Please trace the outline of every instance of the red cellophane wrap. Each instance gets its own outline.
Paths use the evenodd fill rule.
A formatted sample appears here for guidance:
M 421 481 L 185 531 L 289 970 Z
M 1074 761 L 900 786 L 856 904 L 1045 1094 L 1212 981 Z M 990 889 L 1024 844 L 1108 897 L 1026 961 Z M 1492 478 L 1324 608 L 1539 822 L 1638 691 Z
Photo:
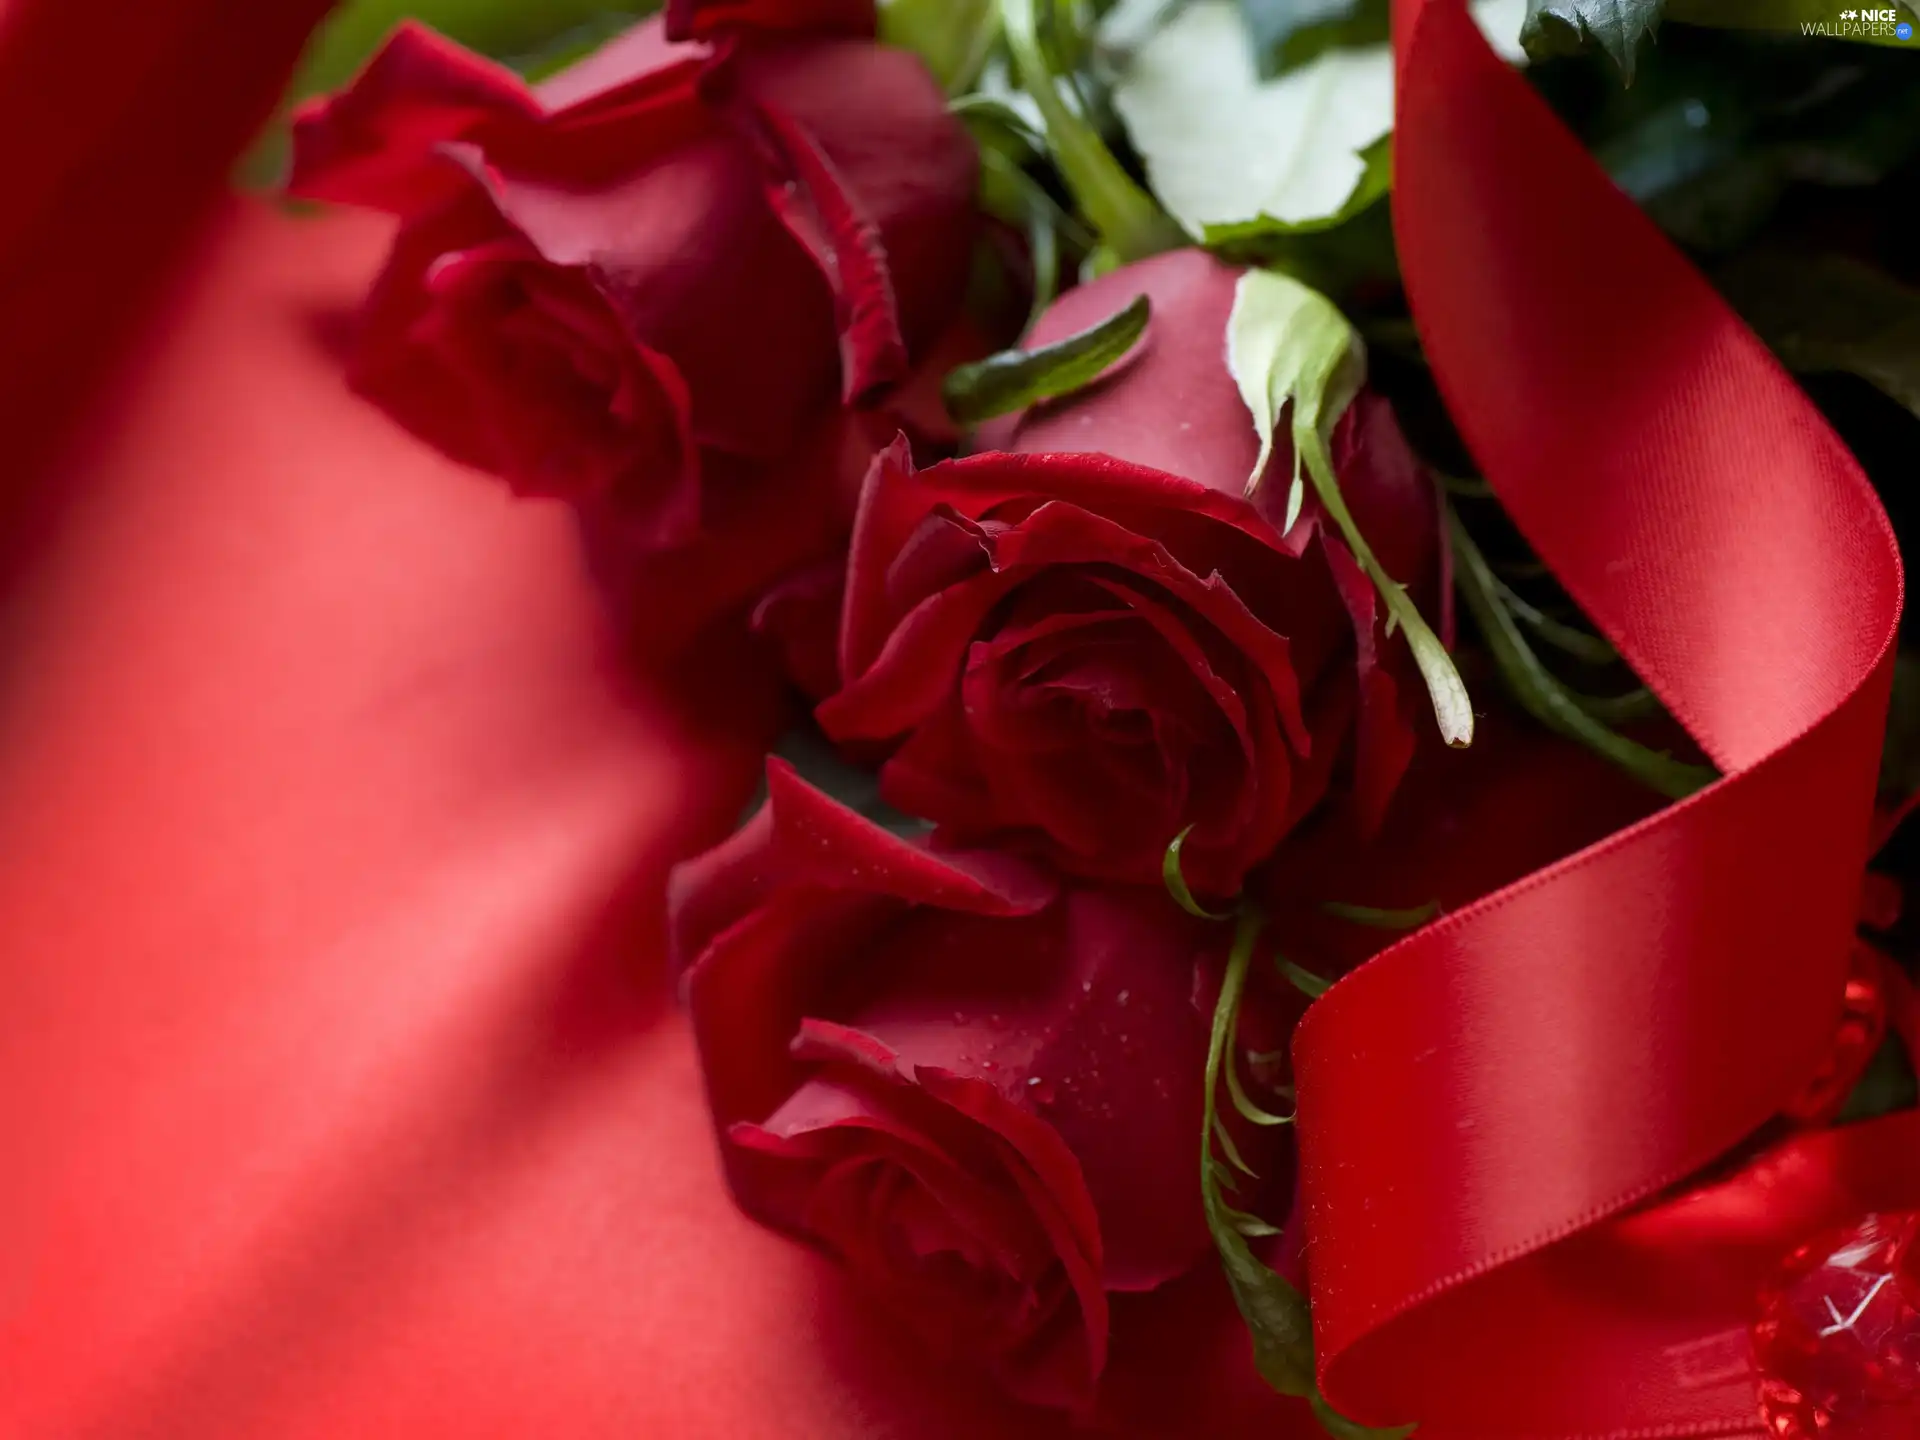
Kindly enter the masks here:
M 1700 276 L 1608 181 L 1520 76 L 1496 59 L 1458 0 L 1401 0 L 1394 19 L 1399 75 L 1394 216 L 1409 296 L 1437 380 L 1483 471 L 1531 544 L 1727 776 L 1710 789 L 1409 939 L 1359 971 L 1312 1010 L 1296 1041 L 1312 1281 L 1322 1383 L 1334 1403 L 1365 1421 L 1419 1421 L 1430 1440 L 1758 1434 L 1747 1334 L 1758 1288 L 1783 1254 L 1820 1225 L 1920 1199 L 1920 1120 L 1911 1115 L 1798 1140 L 1728 1178 L 1649 1204 L 1734 1148 L 1794 1098 L 1830 1046 L 1844 990 L 1866 846 L 1901 575 L 1894 539 L 1866 479 L 1813 407 Z

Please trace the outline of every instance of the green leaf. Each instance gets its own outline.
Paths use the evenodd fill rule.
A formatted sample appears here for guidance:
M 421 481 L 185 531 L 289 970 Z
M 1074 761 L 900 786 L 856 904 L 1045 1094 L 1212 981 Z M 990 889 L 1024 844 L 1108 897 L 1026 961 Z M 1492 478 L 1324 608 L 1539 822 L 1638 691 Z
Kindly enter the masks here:
M 948 411 L 958 425 L 972 425 L 1075 390 L 1093 381 L 1130 352 L 1146 329 L 1150 313 L 1150 301 L 1142 294 L 1113 316 L 1082 332 L 1035 350 L 1010 350 L 958 368 L 947 377 L 943 392 Z
M 1051 6 L 1055 0 L 1000 0 L 1000 14 L 1006 45 L 1023 90 L 1037 105 L 1056 166 L 1080 209 L 1105 244 L 1126 263 L 1179 246 L 1179 228 L 1121 166 L 1085 114 L 1072 85 L 1064 85 L 1041 39 L 1042 6 Z
M 1322 1427 L 1333 1440 L 1405 1440 L 1416 1432 L 1417 1426 L 1411 1425 L 1387 1429 L 1379 1429 L 1362 1426 L 1340 1416 L 1317 1390 L 1310 1398 L 1314 1415 Z
M 1197 901 L 1185 880 L 1182 859 L 1184 845 L 1194 827 L 1188 826 L 1170 842 L 1163 859 L 1163 881 L 1172 898 L 1188 913 L 1202 919 L 1224 921 L 1234 918 L 1231 913 L 1220 913 L 1208 910 Z
M 1345 208 L 1367 175 L 1361 153 L 1388 133 L 1392 125 L 1392 64 L 1384 46 L 1353 52 L 1335 51 L 1275 81 L 1262 83 L 1253 47 L 1231 0 L 1197 0 L 1141 47 L 1115 83 L 1114 102 L 1147 169 L 1154 191 L 1191 235 L 1202 236 L 1210 226 L 1235 226 L 1266 219 L 1287 225 L 1327 219 Z
M 1218 1115 L 1217 1098 L 1224 1067 L 1230 1091 L 1236 1086 L 1231 1069 L 1230 1051 L 1251 964 L 1266 918 L 1250 904 L 1241 909 L 1213 1018 L 1205 1073 L 1200 1171 L 1204 1213 L 1231 1290 L 1251 1336 L 1257 1370 L 1269 1386 L 1284 1395 L 1308 1398 L 1323 1428 L 1340 1440 L 1402 1440 L 1412 1429 L 1377 1432 L 1358 1427 L 1335 1412 L 1319 1393 L 1315 1372 L 1311 1318 L 1306 1296 L 1254 1254 L 1248 1240 L 1278 1235 L 1280 1229 L 1225 1202 L 1222 1188 L 1232 1186 L 1232 1172 L 1213 1154 L 1216 1141 L 1237 1160 L 1237 1151 Z
M 1386 43 L 1391 36 L 1388 0 L 1239 0 L 1242 16 L 1264 73 L 1275 74 L 1300 66 L 1330 48 Z
M 1240 916 L 1215 1010 L 1205 1075 L 1201 1145 L 1201 1183 L 1205 1216 L 1238 1307 L 1251 1333 L 1257 1369 L 1270 1386 L 1284 1395 L 1305 1396 L 1315 1392 L 1311 1322 L 1306 1298 L 1283 1277 L 1256 1258 L 1239 1224 L 1249 1217 L 1227 1205 L 1222 1197 L 1214 1141 L 1218 1126 L 1217 1097 L 1221 1070 L 1229 1050 L 1252 957 L 1264 925 L 1264 917 L 1250 907 Z
M 1528 643 L 1519 626 L 1501 602 L 1496 577 L 1459 517 L 1448 509 L 1458 585 L 1511 692 L 1527 712 L 1549 728 L 1590 748 L 1665 796 L 1679 800 L 1717 779 L 1713 769 L 1681 762 L 1620 735 L 1595 719 L 1572 692 L 1548 670 Z
M 1790 44 L 1723 35 L 1707 45 L 1696 43 L 1664 46 L 1650 52 L 1632 89 L 1604 88 L 1584 129 L 1593 152 L 1617 183 L 1670 235 L 1697 251 L 1729 254 L 1752 240 L 1795 183 L 1847 187 L 1871 186 L 1900 170 L 1920 148 L 1920 85 L 1913 84 L 1913 56 L 1795 39 Z
M 1911 1108 L 1920 1100 L 1920 1088 L 1905 1047 L 1898 1035 L 1890 1032 L 1840 1111 L 1836 1122 L 1844 1124 L 1859 1122 Z
M 1441 908 L 1437 901 L 1431 901 L 1421 906 L 1404 909 L 1386 909 L 1334 902 L 1326 902 L 1320 908 L 1329 915 L 1371 928 L 1393 930 L 1413 930 L 1440 916 Z
M 1250 1178 L 1256 1180 L 1260 1177 L 1245 1160 L 1240 1153 L 1237 1144 L 1220 1116 L 1216 1115 L 1214 1121 L 1214 1138 L 1231 1167 Z
M 1025 167 L 1045 158 L 1046 141 L 1017 109 L 1000 96 L 973 94 L 955 99 L 951 108 L 967 127 L 979 147 L 981 164 L 980 204 L 983 211 L 1009 225 L 1026 231 L 1033 276 L 1033 292 L 1027 327 L 1029 331 L 1057 296 L 1064 243 L 1085 252 L 1095 240 Z
M 1633 84 L 1642 44 L 1654 38 L 1664 20 L 1702 27 L 1763 31 L 1812 38 L 1817 36 L 1895 48 L 1915 42 L 1898 38 L 1894 21 L 1865 23 L 1840 19 L 1847 10 L 1836 0 L 1529 0 L 1529 11 L 1520 39 L 1533 59 L 1577 53 L 1591 44 L 1601 47 L 1613 61 L 1626 84 Z M 1902 22 L 1915 24 L 1915 9 L 1899 0 L 1876 0 L 1875 8 L 1895 8 Z
M 1043 158 L 1046 154 L 1046 138 L 1005 96 L 977 92 L 957 97 L 951 102 L 950 109 L 965 124 L 977 143 L 984 147 L 995 149 L 1017 163 L 1024 164 Z
M 918 54 L 948 94 L 958 94 L 971 86 L 980 73 L 999 36 L 998 0 L 880 0 L 878 15 L 880 40 Z
M 1325 995 L 1332 987 L 1331 982 L 1291 961 L 1280 959 L 1275 962 L 1280 971 L 1295 988 L 1312 1000 L 1317 1000 Z
M 1030 330 L 1058 295 L 1062 233 L 1074 225 L 1040 183 L 1002 152 L 983 146 L 980 153 L 981 167 L 980 204 L 983 213 L 1026 231 L 1033 290 L 1028 318 L 1022 334 Z
M 1243 1236 L 1249 1239 L 1267 1238 L 1282 1234 L 1284 1230 L 1254 1216 L 1235 1212 L 1230 1216 L 1235 1229 Z
M 1568 694 L 1585 714 L 1605 725 L 1620 725 L 1653 718 L 1664 712 L 1661 703 L 1651 690 L 1643 686 L 1617 696 L 1599 697 L 1569 690 Z
M 1294 1122 L 1295 1116 L 1289 1115 L 1283 1116 L 1267 1110 L 1254 1102 L 1247 1095 L 1238 1074 L 1238 1067 L 1230 1055 L 1223 1064 L 1224 1075 L 1231 1100 L 1239 1114 L 1250 1123 L 1263 1127 L 1285 1126 Z
M 1613 664 L 1620 658 L 1610 642 L 1595 634 L 1561 622 L 1527 601 L 1503 581 L 1498 581 L 1500 596 L 1506 609 L 1519 621 L 1530 629 L 1544 642 L 1589 665 L 1602 666 Z
M 1369 153 L 1393 128 L 1393 58 L 1387 45 L 1328 50 L 1274 81 L 1262 81 L 1258 54 L 1234 0 L 1194 0 L 1125 59 L 1114 85 L 1114 102 L 1145 165 L 1154 192 L 1193 237 L 1208 236 L 1210 228 L 1328 224 L 1367 208 L 1383 186 L 1385 155 Z M 1503 53 L 1512 54 L 1524 0 L 1483 0 L 1473 11 Z
M 1358 152 L 1363 168 L 1359 181 L 1340 207 L 1325 215 L 1291 222 L 1263 213 L 1250 220 L 1225 224 L 1204 225 L 1201 236 L 1206 247 L 1230 254 L 1285 255 L 1288 241 L 1298 241 L 1346 226 L 1388 195 L 1392 182 L 1391 134 L 1385 134 Z
M 1283 528 L 1291 528 L 1301 509 L 1303 465 L 1322 504 L 1356 560 L 1380 593 L 1388 615 L 1388 632 L 1402 630 L 1428 689 L 1442 737 L 1451 747 L 1471 744 L 1475 721 L 1468 695 L 1452 660 L 1403 588 L 1384 571 L 1347 508 L 1333 469 L 1328 440 L 1335 423 L 1358 392 L 1365 375 L 1364 347 L 1350 323 L 1327 298 L 1290 277 L 1258 269 L 1246 271 L 1239 283 L 1228 329 L 1228 363 L 1260 437 L 1260 457 L 1247 489 L 1250 495 L 1262 481 L 1271 458 L 1274 434 L 1283 408 L 1291 411 L 1294 471 Z
M 1859 261 L 1837 255 L 1799 255 L 1770 251 L 1749 253 L 1721 270 L 1715 277 L 1723 293 L 1786 366 L 1798 372 L 1842 371 L 1857 375 L 1920 417 L 1920 294 Z
M 1590 44 L 1598 45 L 1613 60 L 1625 83 L 1632 84 L 1641 43 L 1656 34 L 1661 18 L 1664 0 L 1530 0 L 1520 39 L 1530 57 L 1537 60 L 1580 52 Z

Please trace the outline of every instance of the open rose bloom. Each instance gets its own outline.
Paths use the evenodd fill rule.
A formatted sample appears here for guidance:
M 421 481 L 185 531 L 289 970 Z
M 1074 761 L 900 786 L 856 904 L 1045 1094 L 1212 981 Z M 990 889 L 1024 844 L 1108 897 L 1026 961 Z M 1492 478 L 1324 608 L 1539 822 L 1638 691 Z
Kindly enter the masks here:
M 1145 294 L 1156 317 L 1138 352 L 1091 388 L 987 433 L 994 450 L 918 473 L 899 451 L 882 458 L 866 482 L 853 541 L 840 654 L 843 688 L 820 709 L 822 726 L 841 741 L 902 741 L 881 772 L 888 798 L 961 838 L 994 837 L 1040 850 L 1079 874 L 1156 884 L 1169 840 L 1191 826 L 1184 855 L 1192 884 L 1226 896 L 1340 780 L 1348 802 L 1376 826 L 1411 754 L 1421 696 L 1405 696 L 1385 652 L 1374 590 L 1316 503 L 1287 534 L 1243 494 L 1259 448 L 1225 360 L 1223 339 L 1239 273 L 1189 249 L 1126 268 L 1074 291 L 1035 330 L 1034 345 L 1070 335 Z M 1432 483 L 1416 463 L 1384 401 L 1368 395 L 1352 408 L 1334 440 L 1349 503 L 1395 576 L 1430 592 L 1441 540 Z
M 1146 1294 L 1189 1272 L 1210 1246 L 1187 1166 L 1141 1166 L 1141 1154 L 1173 1158 L 1192 1148 L 1207 1034 L 1197 997 L 1222 958 L 1220 937 L 1147 890 L 1071 883 L 995 852 L 932 853 L 841 808 L 776 763 L 766 807 L 727 844 L 677 871 L 670 903 L 678 955 L 694 963 L 685 981 L 734 1188 L 754 1213 L 829 1250 L 939 1347 L 982 1366 L 1012 1394 L 1034 1403 L 1089 1413 L 1109 1351 L 1109 1293 Z
M 413 21 L 333 94 L 284 99 L 324 3 L 0 0 L 0 1438 L 769 1437 L 769 1440 L 1318 1440 L 1419 1424 L 1430 1440 L 1920 1434 L 1920 1044 L 1911 925 L 1901 915 L 1913 809 L 1892 765 L 1869 826 L 1901 584 L 1897 546 L 1866 479 L 1821 415 L 1684 258 L 1616 191 L 1459 1 L 1400 0 L 1391 56 L 1376 37 L 1330 57 L 1353 67 L 1341 102 L 1396 84 L 1391 270 L 1324 296 L 1296 276 L 1327 256 L 1371 264 L 1358 219 L 1337 209 L 1297 225 L 1258 206 L 1232 244 L 1182 208 L 1200 152 L 1171 160 L 1132 85 L 1207 42 L 1252 47 L 1237 6 L 1167 8 L 1138 38 L 1087 29 L 1096 7 L 893 0 L 675 0 L 549 74 L 529 78 Z M 236 161 L 280 106 L 301 205 L 227 193 Z M 1350 315 L 1393 336 L 1403 291 L 1419 345 L 1371 367 Z M 1880 62 L 1793 91 L 1814 112 Z M 1285 71 L 1249 97 L 1349 74 L 1337 65 Z
M 364 314 L 351 372 L 356 387 L 444 454 L 494 472 L 521 494 L 570 499 L 642 557 L 701 545 L 700 563 L 736 574 L 733 600 L 839 543 L 866 454 L 860 415 L 897 389 L 957 315 L 972 247 L 975 152 L 924 68 L 909 54 L 799 22 L 750 44 L 670 42 L 658 20 L 645 23 L 537 88 L 422 28 L 402 27 L 347 92 L 306 108 L 295 123 L 291 193 L 396 213 L 404 224 Z

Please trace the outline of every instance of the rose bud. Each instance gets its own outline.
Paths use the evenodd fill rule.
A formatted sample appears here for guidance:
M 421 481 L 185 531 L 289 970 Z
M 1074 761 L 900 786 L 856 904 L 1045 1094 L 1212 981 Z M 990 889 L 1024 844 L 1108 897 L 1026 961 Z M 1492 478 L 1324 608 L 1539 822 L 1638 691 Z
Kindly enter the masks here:
M 1228 895 L 1340 778 L 1368 824 L 1377 821 L 1409 759 L 1418 682 L 1394 679 L 1405 645 L 1385 637 L 1377 595 L 1313 498 L 1285 536 L 1244 493 L 1259 450 L 1252 421 L 1227 366 L 1225 333 L 1239 273 L 1193 250 L 1134 264 L 1067 294 L 1032 337 L 1039 345 L 1091 327 L 1141 294 L 1152 300 L 1151 327 L 1130 360 L 1087 389 L 989 429 L 996 450 L 915 473 L 902 447 L 878 460 L 863 489 L 854 535 L 840 644 L 842 690 L 819 708 L 820 724 L 839 741 L 893 744 L 882 778 L 890 802 L 940 824 L 944 840 L 1017 844 L 1083 876 L 1154 883 L 1170 841 L 1191 827 L 1184 860 L 1194 888 Z M 1392 577 L 1420 588 L 1437 572 L 1436 499 L 1384 400 L 1362 393 L 1333 434 L 1332 454 L 1349 507 Z M 1285 494 L 1284 456 L 1268 484 Z
M 405 222 L 369 303 L 351 372 L 357 387 L 430 443 L 529 494 L 565 497 L 614 516 L 636 550 L 656 552 L 737 524 L 758 524 L 757 539 L 821 531 L 820 511 L 836 508 L 839 539 L 859 472 L 844 481 L 843 404 L 867 402 L 902 381 L 955 315 L 969 265 L 977 156 L 937 86 L 914 56 L 857 38 L 784 35 L 748 45 L 669 44 L 656 18 L 537 88 L 416 25 L 404 25 L 348 91 L 307 108 L 296 120 L 292 194 L 389 210 Z M 682 12 L 740 10 L 745 24 L 793 9 L 767 5 L 680 8 Z
M 845 809 L 771 761 L 767 805 L 729 842 L 674 872 L 668 911 L 728 1177 L 741 1206 L 761 1221 L 819 1246 L 947 1355 L 983 1369 L 1019 1399 L 1086 1413 L 1094 1402 L 1109 1343 L 1109 1296 L 1155 1290 L 1211 1255 L 1197 1173 L 1208 1028 L 1207 966 L 1227 944 L 1226 929 L 1192 919 L 1159 890 L 1077 886 L 1005 854 L 931 851 Z

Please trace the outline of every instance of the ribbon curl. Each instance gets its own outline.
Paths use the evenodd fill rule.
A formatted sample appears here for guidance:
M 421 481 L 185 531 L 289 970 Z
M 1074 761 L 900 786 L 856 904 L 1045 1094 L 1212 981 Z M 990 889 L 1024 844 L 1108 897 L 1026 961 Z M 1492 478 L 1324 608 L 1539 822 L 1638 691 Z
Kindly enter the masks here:
M 1700 275 L 1619 192 L 1525 82 L 1494 55 L 1458 0 L 1398 0 L 1395 225 L 1411 307 L 1439 385 L 1484 475 L 1537 553 L 1726 776 L 1707 790 L 1410 937 L 1355 973 L 1312 1009 L 1296 1040 L 1302 1157 L 1321 1382 L 1334 1406 L 1371 1424 L 1418 1421 L 1429 1440 L 1627 1440 L 1631 1437 L 1760 1435 L 1746 1330 L 1760 1281 L 1811 1228 L 1920 1197 L 1920 1122 L 1911 1115 L 1798 1139 L 1723 1180 L 1672 1193 L 1775 1117 L 1818 1067 L 1841 1006 L 1863 869 L 1902 580 L 1896 541 L 1868 481 L 1813 406 Z

